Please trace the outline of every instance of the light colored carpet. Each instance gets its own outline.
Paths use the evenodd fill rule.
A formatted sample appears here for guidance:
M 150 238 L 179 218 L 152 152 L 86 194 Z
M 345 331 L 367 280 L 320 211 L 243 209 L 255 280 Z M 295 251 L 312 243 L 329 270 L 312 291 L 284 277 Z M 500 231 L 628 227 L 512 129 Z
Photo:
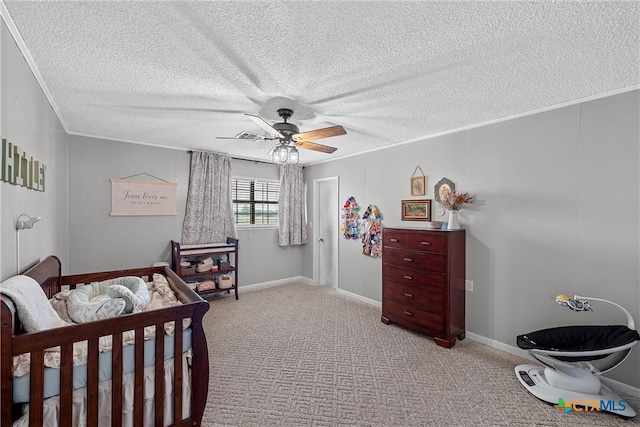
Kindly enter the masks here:
M 380 322 L 380 309 L 339 294 L 327 287 L 302 284 L 290 284 L 256 291 L 241 292 L 238 302 L 231 296 L 214 299 L 204 321 L 209 347 L 211 371 L 208 400 L 203 422 L 205 426 L 583 426 L 625 426 L 640 425 L 640 416 L 630 420 L 606 413 L 572 411 L 566 415 L 537 399 L 526 391 L 515 377 L 514 367 L 524 359 L 467 339 L 448 350 L 437 346 L 432 339 L 395 325 L 385 325 Z

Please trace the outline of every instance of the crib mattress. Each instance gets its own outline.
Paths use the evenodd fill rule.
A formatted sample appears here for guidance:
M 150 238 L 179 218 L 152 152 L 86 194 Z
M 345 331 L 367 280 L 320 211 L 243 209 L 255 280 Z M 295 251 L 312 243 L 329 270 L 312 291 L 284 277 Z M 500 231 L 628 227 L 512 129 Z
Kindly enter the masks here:
M 55 368 L 45 368 L 44 373 L 44 399 L 55 396 L 60 395 L 60 370 Z M 19 377 L 14 377 L 13 382 L 13 399 L 14 403 L 29 403 L 30 375 L 28 374 Z M 99 354 L 99 382 L 110 380 L 112 373 L 112 351 Z M 134 345 L 127 345 L 122 347 L 123 369 L 123 374 L 133 372 L 135 366 L 134 349 Z M 87 365 L 79 365 L 73 367 L 73 391 L 87 386 Z M 144 367 L 150 366 L 155 363 L 155 339 L 144 341 Z M 174 335 L 165 335 L 164 342 L 164 361 L 173 358 L 174 348 Z M 183 353 L 187 351 L 191 348 L 192 336 L 191 328 L 186 328 L 183 332 Z
M 517 336 L 517 346 L 528 351 L 532 349 L 567 352 L 593 351 L 614 348 L 632 343 L 640 339 L 638 332 L 623 325 L 579 325 L 575 326 L 565 326 L 540 330 Z M 599 357 L 591 356 L 583 360 L 595 360 Z M 579 358 L 571 358 L 570 361 L 579 361 Z

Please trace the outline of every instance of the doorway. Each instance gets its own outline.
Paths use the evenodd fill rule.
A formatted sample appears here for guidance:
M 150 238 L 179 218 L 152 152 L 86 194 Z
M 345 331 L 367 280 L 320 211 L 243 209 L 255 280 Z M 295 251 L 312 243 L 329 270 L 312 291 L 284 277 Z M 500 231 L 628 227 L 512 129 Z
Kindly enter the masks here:
M 339 209 L 338 190 L 339 180 L 336 176 L 314 180 L 314 204 L 313 223 L 314 259 L 313 263 L 314 277 L 314 282 L 338 289 L 338 254 L 340 214 Z

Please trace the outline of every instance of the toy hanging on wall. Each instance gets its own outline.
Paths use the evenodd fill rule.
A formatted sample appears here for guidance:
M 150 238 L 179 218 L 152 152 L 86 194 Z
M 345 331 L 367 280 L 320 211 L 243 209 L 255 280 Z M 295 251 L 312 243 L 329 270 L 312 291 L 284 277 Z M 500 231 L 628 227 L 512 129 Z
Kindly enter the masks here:
M 344 238 L 357 240 L 360 236 L 359 212 L 360 208 L 353 196 L 349 196 L 345 202 L 342 209 L 342 213 L 343 223 L 341 229 Z
M 379 257 L 382 255 L 381 228 L 381 222 L 382 216 L 377 206 L 370 204 L 362 217 L 364 222 L 362 238 L 363 246 L 362 254 L 373 257 Z

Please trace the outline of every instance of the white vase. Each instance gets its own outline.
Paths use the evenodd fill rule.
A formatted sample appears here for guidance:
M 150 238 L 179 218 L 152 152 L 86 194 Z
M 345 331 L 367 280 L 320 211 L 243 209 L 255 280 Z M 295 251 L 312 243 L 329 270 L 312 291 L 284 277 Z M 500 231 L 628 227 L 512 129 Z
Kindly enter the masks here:
M 449 216 L 447 226 L 447 230 L 456 230 L 460 229 L 459 215 L 459 211 L 457 210 L 449 210 Z

